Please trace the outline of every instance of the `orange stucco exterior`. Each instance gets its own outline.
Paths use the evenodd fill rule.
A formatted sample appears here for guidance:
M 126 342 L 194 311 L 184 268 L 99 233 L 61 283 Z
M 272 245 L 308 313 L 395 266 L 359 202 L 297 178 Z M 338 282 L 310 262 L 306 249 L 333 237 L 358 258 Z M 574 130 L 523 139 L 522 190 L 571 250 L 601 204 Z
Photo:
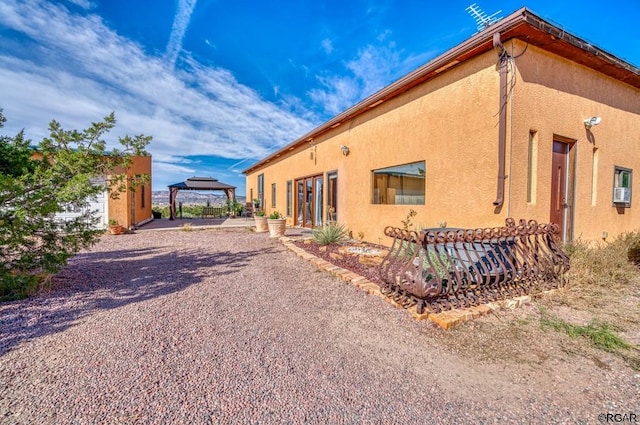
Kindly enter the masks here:
M 384 98 L 384 90 L 366 100 L 342 121 L 331 121 L 246 170 L 247 196 L 258 197 L 258 175 L 264 175 L 264 205 L 266 211 L 287 211 L 287 181 L 293 182 L 292 203 L 287 225 L 299 225 L 296 179 L 309 176 L 322 176 L 323 221 L 327 218 L 328 192 L 328 173 L 337 172 L 337 220 L 369 242 L 390 244 L 383 232 L 387 225 L 399 227 L 411 209 L 418 213 L 412 220 L 417 227 L 486 227 L 502 225 L 507 217 L 534 219 L 543 222 L 550 222 L 553 140 L 567 147 L 566 178 L 565 240 L 580 238 L 588 240 L 600 239 L 605 231 L 609 237 L 640 227 L 640 200 L 632 200 L 630 207 L 623 208 L 612 203 L 614 165 L 640 172 L 640 91 L 637 85 L 629 84 L 514 37 L 501 42 L 513 59 L 509 62 L 506 119 L 504 202 L 496 207 L 499 157 L 499 115 L 502 103 L 500 77 L 496 65 L 498 58 L 494 50 L 454 52 L 460 58 L 441 72 L 430 72 L 432 76 Z M 410 163 L 425 161 L 424 205 L 381 205 L 372 203 L 373 170 Z M 587 131 L 584 120 L 592 116 L 601 117 L 601 123 Z M 275 208 L 271 196 L 274 182 L 276 186 Z M 349 146 L 349 155 L 343 155 L 342 146 Z
M 136 176 L 144 175 L 148 175 L 148 180 L 143 184 L 134 188 L 129 183 L 125 192 L 120 193 L 117 199 L 111 198 L 108 199 L 108 218 L 117 220 L 117 222 L 127 228 L 140 224 L 148 220 L 152 219 L 152 184 L 151 180 L 152 160 L 152 156 L 137 156 L 132 158 L 132 163 L 126 171 L 128 181 Z

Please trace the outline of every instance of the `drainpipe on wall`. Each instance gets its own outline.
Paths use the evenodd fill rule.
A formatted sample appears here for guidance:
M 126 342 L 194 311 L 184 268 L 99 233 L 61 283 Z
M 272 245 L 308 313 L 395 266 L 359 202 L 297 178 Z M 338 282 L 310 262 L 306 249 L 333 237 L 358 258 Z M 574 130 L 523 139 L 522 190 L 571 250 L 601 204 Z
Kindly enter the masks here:
M 499 124 L 498 153 L 498 161 L 497 194 L 496 199 L 493 203 L 494 206 L 502 206 L 504 202 L 505 182 L 506 178 L 505 173 L 506 132 L 507 128 L 507 98 L 508 94 L 507 87 L 508 82 L 507 77 L 507 73 L 508 55 L 500 40 L 500 33 L 493 34 L 493 44 L 494 48 L 498 54 L 499 58 L 498 64 L 500 76 L 500 95 Z

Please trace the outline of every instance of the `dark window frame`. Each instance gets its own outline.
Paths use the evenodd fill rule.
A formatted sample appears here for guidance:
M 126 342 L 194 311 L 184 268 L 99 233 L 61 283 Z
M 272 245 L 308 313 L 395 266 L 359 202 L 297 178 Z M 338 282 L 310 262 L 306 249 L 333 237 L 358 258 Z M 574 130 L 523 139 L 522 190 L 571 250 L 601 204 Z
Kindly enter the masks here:
M 613 206 L 620 208 L 630 208 L 632 201 L 632 191 L 633 173 L 633 169 L 614 165 L 613 179 L 612 190 L 612 200 Z M 628 202 L 616 202 L 616 189 L 622 189 L 627 187 L 628 191 Z M 624 180 L 623 173 L 628 174 L 628 178 L 626 182 L 626 187 L 624 184 Z M 620 183 L 618 175 L 622 177 L 623 181 Z

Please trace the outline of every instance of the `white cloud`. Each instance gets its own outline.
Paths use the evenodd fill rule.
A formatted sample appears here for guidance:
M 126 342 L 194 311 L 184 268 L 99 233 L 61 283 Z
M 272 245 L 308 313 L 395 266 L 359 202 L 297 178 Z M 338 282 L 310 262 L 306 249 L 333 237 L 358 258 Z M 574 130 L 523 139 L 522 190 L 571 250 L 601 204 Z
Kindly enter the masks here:
M 323 105 L 326 112 L 334 115 L 339 113 L 382 88 L 400 75 L 398 66 L 401 61 L 401 52 L 396 51 L 394 43 L 380 47 L 370 45 L 360 50 L 356 58 L 344 64 L 345 68 L 348 72 L 343 75 L 321 75 L 316 77 L 324 88 L 311 90 L 309 94 L 313 101 Z
M 69 2 L 78 6 L 86 10 L 87 10 L 91 9 L 95 7 L 95 5 L 92 1 L 88 0 L 68 0 Z
M 321 42 L 321 46 L 324 51 L 327 55 L 331 54 L 334 48 L 333 47 L 332 41 L 329 39 L 323 39 Z
M 3 0 L 0 4 L 0 26 L 22 33 L 32 45 L 17 47 L 12 39 L 5 43 L 0 32 L 0 44 L 11 47 L 0 52 L 0 105 L 8 119 L 3 134 L 10 134 L 22 128 L 26 129 L 26 136 L 36 141 L 45 136 L 47 123 L 55 117 L 66 129 L 81 129 L 115 110 L 118 123 L 111 137 L 143 133 L 154 137 L 148 149 L 154 158 L 154 169 L 169 173 L 192 174 L 199 165 L 180 161 L 184 156 L 216 156 L 235 159 L 261 158 L 309 131 L 313 127 L 309 112 L 294 114 L 291 106 L 274 104 L 266 101 L 255 91 L 239 83 L 228 70 L 204 66 L 187 56 L 176 71 L 161 58 L 147 55 L 139 45 L 113 32 L 98 16 L 73 14 L 63 7 L 44 2 Z M 24 58 L 25 48 L 29 49 L 30 58 Z M 154 176 L 154 186 L 161 176 Z
M 166 56 L 169 63 L 174 67 L 178 56 L 182 48 L 183 39 L 190 22 L 193 11 L 196 5 L 196 0 L 178 0 L 178 8 L 175 16 L 166 50 Z

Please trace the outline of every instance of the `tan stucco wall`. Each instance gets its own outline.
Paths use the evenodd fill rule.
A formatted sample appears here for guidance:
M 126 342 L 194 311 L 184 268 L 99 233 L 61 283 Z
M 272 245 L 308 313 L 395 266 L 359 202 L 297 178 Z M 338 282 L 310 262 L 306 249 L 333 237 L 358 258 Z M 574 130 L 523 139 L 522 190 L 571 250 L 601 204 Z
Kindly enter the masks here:
M 286 211 L 286 180 L 322 173 L 338 171 L 338 221 L 347 225 L 354 235 L 362 232 L 368 241 L 387 243 L 383 230 L 386 225 L 399 226 L 411 209 L 417 212 L 414 223 L 427 227 L 435 227 L 444 220 L 450 226 L 471 226 L 501 224 L 505 218 L 495 213 L 492 203 L 495 199 L 497 168 L 497 125 L 499 76 L 495 69 L 495 58 L 492 53 L 472 60 L 443 74 L 431 82 L 417 87 L 336 128 L 300 151 L 293 151 L 289 156 L 262 169 L 247 175 L 247 192 L 257 196 L 257 174 L 265 173 L 266 212 L 271 211 L 270 189 L 273 182 L 278 183 L 277 210 Z M 371 170 L 426 160 L 426 205 L 372 205 Z M 347 145 L 351 153 L 345 157 L 340 149 L 340 145 Z M 467 211 L 476 211 L 473 217 Z
M 517 79 L 513 92 L 510 150 L 513 159 L 506 173 L 510 176 L 506 184 L 510 193 L 506 207 L 513 217 L 532 217 L 548 221 L 550 208 L 551 158 L 554 136 L 574 140 L 575 166 L 574 239 L 597 240 L 606 231 L 610 238 L 624 232 L 640 228 L 640 192 L 636 191 L 640 177 L 640 93 L 638 89 L 535 47 L 529 46 L 525 54 L 516 59 Z M 631 208 L 616 208 L 612 201 L 614 165 L 634 169 Z M 536 131 L 538 142 L 537 175 L 537 190 L 531 203 L 527 202 L 528 141 L 530 131 Z M 587 132 L 582 121 L 593 116 L 601 116 L 602 122 Z M 523 51 L 525 45 L 519 41 L 513 48 L 513 54 Z M 594 170 L 594 155 L 597 162 Z M 595 192 L 592 198 L 592 186 Z
M 554 135 L 575 140 L 576 164 L 575 236 L 591 239 L 600 237 L 602 231 L 608 231 L 610 236 L 639 226 L 640 192 L 633 195 L 632 207 L 621 214 L 611 204 L 613 164 L 639 171 L 640 123 L 638 90 L 588 69 L 530 46 L 524 55 L 515 60 L 516 77 L 508 106 L 505 199 L 503 207 L 495 207 L 498 165 L 499 74 L 496 69 L 497 55 L 492 51 L 467 61 L 334 129 L 303 147 L 283 154 L 262 168 L 247 174 L 246 193 L 257 197 L 257 175 L 264 173 L 265 202 L 267 212 L 271 212 L 271 183 L 277 183 L 277 211 L 286 212 L 286 181 L 317 174 L 323 174 L 334 170 L 338 172 L 338 221 L 345 224 L 356 235 L 362 231 L 365 240 L 386 244 L 390 242 L 383 232 L 386 225 L 399 226 L 411 208 L 418 213 L 413 222 L 422 227 L 437 227 L 445 221 L 447 227 L 485 227 L 502 225 L 506 217 L 533 218 L 546 223 L 549 219 L 549 189 L 551 169 L 551 148 Z M 426 205 L 372 205 L 372 170 L 426 160 Z M 529 133 L 532 129 L 538 133 L 537 185 L 535 202 L 527 203 L 527 170 Z M 591 129 L 599 155 L 596 205 L 592 207 L 591 190 L 592 143 L 588 142 L 583 120 L 593 115 L 602 116 L 602 124 Z M 524 44 L 507 42 L 506 47 L 516 55 L 524 50 Z M 347 145 L 351 153 L 345 157 L 340 150 L 340 145 Z M 294 224 L 291 216 L 287 224 Z
M 148 175 L 149 179 L 144 185 L 136 187 L 133 191 L 129 186 L 126 192 L 120 193 L 118 199 L 108 198 L 108 219 L 116 219 L 118 223 L 128 228 L 145 220 L 152 218 L 152 207 L 151 203 L 152 187 L 151 183 L 152 156 L 143 156 L 141 157 L 133 157 L 131 166 L 127 169 L 126 173 L 129 178 L 133 178 L 137 175 Z M 142 195 L 144 191 L 144 206 L 143 208 Z M 132 203 L 135 216 L 132 218 Z

